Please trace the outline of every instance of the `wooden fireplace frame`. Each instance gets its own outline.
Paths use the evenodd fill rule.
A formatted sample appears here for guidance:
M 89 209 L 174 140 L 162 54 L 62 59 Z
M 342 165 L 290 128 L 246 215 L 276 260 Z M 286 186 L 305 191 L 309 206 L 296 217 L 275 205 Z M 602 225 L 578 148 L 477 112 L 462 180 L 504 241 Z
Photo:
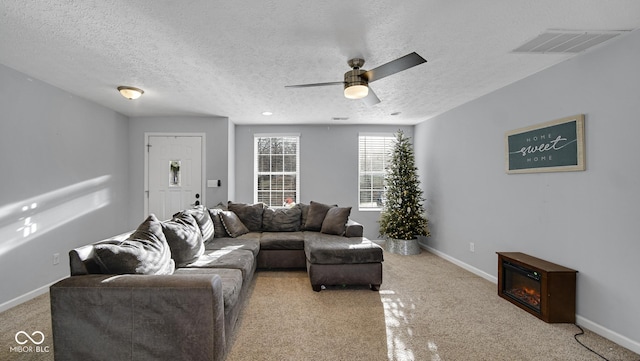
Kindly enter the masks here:
M 576 275 L 578 271 L 543 260 L 537 258 L 520 252 L 496 252 L 498 255 L 498 295 L 524 310 L 548 323 L 575 323 L 576 283 Z M 537 312 L 524 304 L 517 301 L 503 293 L 503 261 L 505 260 L 512 263 L 540 273 L 541 293 L 540 312 Z

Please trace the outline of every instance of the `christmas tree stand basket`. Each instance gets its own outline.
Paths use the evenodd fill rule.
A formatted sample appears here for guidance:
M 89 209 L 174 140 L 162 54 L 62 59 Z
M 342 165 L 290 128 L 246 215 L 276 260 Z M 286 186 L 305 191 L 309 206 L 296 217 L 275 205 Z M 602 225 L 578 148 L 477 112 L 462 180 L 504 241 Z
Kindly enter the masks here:
M 396 254 L 405 255 L 415 255 L 420 254 L 421 250 L 417 239 L 406 240 L 400 239 L 386 238 L 385 243 L 385 247 L 386 251 Z

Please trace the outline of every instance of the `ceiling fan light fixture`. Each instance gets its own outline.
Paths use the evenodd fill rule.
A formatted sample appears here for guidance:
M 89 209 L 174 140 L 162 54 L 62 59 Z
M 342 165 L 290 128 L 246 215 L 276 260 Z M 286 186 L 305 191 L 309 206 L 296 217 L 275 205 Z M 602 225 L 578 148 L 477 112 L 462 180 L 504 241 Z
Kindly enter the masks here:
M 366 97 L 369 91 L 368 86 L 368 82 L 363 76 L 365 71 L 355 66 L 353 69 L 345 73 L 344 78 L 344 96 L 349 99 L 361 99 Z M 360 59 L 352 59 L 349 64 L 352 66 L 356 65 L 360 66 L 365 62 Z M 354 61 L 359 61 L 358 63 L 354 63 Z
M 123 97 L 124 97 L 130 100 L 134 100 L 139 98 L 144 92 L 143 90 L 135 87 L 125 86 L 119 86 L 117 89 Z
M 359 84 L 355 84 L 357 85 L 346 86 L 344 90 L 344 96 L 349 99 L 361 99 L 367 96 L 369 91 L 369 90 L 368 86 Z

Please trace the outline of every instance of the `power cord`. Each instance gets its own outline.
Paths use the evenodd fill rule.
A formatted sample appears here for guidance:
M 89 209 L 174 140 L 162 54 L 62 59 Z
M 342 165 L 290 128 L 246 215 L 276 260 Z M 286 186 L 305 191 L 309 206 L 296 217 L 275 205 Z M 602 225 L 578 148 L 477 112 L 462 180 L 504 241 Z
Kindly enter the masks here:
M 580 332 L 574 335 L 574 339 L 582 346 L 588 350 L 595 354 L 601 358 L 606 361 L 610 361 L 608 359 L 592 349 L 587 346 L 578 339 L 578 336 L 584 335 L 585 332 L 584 331 L 579 325 L 575 324 L 574 324 L 579 330 L 580 328 Z

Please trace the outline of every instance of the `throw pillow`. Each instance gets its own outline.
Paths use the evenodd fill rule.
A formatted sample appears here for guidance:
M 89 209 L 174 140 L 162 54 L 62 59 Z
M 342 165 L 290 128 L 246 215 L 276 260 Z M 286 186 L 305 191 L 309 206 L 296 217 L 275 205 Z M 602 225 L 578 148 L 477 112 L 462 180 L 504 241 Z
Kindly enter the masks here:
M 180 213 L 184 213 L 192 215 L 195 219 L 199 227 L 202 234 L 203 241 L 206 243 L 212 241 L 214 237 L 214 225 L 208 210 L 205 206 L 200 205 L 193 208 L 182 211 L 174 215 L 174 217 L 178 216 Z
M 174 260 L 177 266 L 181 267 L 193 262 L 199 258 L 204 252 L 204 245 L 201 232 L 196 220 L 192 215 L 185 213 L 179 213 L 170 221 L 161 222 L 163 232 L 171 251 L 171 256 Z
M 254 232 L 258 232 L 262 230 L 262 222 L 264 205 L 261 203 L 251 205 L 242 203 L 234 203 L 230 201 L 228 203 L 228 210 L 234 212 L 242 222 L 250 231 Z
M 225 209 L 217 208 L 210 209 L 212 208 L 209 209 L 210 216 L 213 222 L 214 226 L 214 238 L 220 238 L 227 237 L 227 234 L 221 220 L 220 213 Z
M 309 209 L 309 205 L 307 204 L 302 203 L 298 203 L 301 209 L 301 227 L 304 228 L 307 218 Z
M 250 232 L 250 231 L 243 223 L 235 213 L 231 211 L 221 211 L 220 216 L 223 225 L 226 231 L 230 236 L 234 238 Z
M 155 215 L 151 214 L 127 239 L 119 242 L 117 241 L 95 245 L 94 249 L 96 253 L 96 260 L 99 265 L 102 272 L 106 274 L 172 274 L 175 268 L 175 263 L 171 256 L 170 250 L 162 230 L 161 222 L 157 219 Z
M 311 201 L 310 203 L 306 221 L 303 229 L 307 231 L 320 231 L 325 217 L 329 209 L 336 206 L 327 205 L 322 203 Z
M 271 208 L 265 208 L 263 214 L 263 221 L 262 227 L 264 231 L 279 232 L 292 232 L 300 230 L 301 220 L 301 210 L 298 204 L 290 208 L 279 208 L 275 209 Z
M 343 236 L 345 234 L 346 228 L 346 224 L 350 215 L 351 207 L 333 207 L 328 210 L 324 219 L 321 229 L 321 233 Z

